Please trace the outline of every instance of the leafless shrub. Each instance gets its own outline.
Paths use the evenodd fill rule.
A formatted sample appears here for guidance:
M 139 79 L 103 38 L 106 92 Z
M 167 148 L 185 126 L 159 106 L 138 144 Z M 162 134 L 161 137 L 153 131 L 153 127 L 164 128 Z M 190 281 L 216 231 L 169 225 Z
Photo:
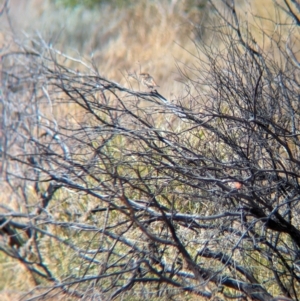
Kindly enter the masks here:
M 259 46 L 250 33 L 240 24 L 233 2 L 223 2 L 225 15 L 218 7 L 214 7 L 225 27 L 210 28 L 220 45 L 226 45 L 226 51 L 206 46 L 199 46 L 199 50 L 206 55 L 206 60 L 200 61 L 201 67 L 193 69 L 195 74 L 189 81 L 199 93 L 180 100 L 168 100 L 155 90 L 144 92 L 124 87 L 106 78 L 94 67 L 81 60 L 76 60 L 87 69 L 85 74 L 66 67 L 65 60 L 75 60 L 60 53 L 40 40 L 39 51 L 23 46 L 2 56 L 1 91 L 2 121 L 1 125 L 2 191 L 7 194 L 6 203 L 1 203 L 1 251 L 24 264 L 36 283 L 35 289 L 23 298 L 30 300 L 55 298 L 56 294 L 64 294 L 71 299 L 91 300 L 177 298 L 187 294 L 209 298 L 271 300 L 276 293 L 298 300 L 300 278 L 298 265 L 300 241 L 299 220 L 299 111 L 299 64 L 291 43 L 297 44 L 296 36 L 291 35 L 275 41 L 266 31 L 264 36 L 273 43 L 271 48 Z M 298 22 L 294 7 L 277 5 L 278 10 L 284 9 Z

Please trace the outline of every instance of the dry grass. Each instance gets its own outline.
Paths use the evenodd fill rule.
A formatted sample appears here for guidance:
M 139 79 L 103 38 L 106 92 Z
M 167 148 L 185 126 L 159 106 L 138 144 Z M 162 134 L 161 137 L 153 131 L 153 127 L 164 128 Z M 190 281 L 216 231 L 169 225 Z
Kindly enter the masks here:
M 192 30 L 194 26 L 204 24 L 207 14 L 207 9 L 200 10 L 195 6 L 187 4 L 194 1 L 156 1 L 139 1 L 135 6 L 130 6 L 125 10 L 121 8 L 103 7 L 99 10 L 90 11 L 80 7 L 75 9 L 54 7 L 46 1 L 34 0 L 29 1 L 20 8 L 18 1 L 14 0 L 11 8 L 12 21 L 14 29 L 21 39 L 24 32 L 30 35 L 40 35 L 49 43 L 63 51 L 74 56 L 82 56 L 91 59 L 102 75 L 125 84 L 128 80 L 126 75 L 128 71 L 140 73 L 141 70 L 152 74 L 161 87 L 160 91 L 166 96 L 178 95 L 184 86 L 176 81 L 179 77 L 175 61 L 179 60 L 184 65 L 191 61 L 193 55 L 197 55 L 194 45 L 196 37 Z M 132 84 L 136 87 L 134 81 L 127 84 Z M 21 14 L 27 17 L 20 18 Z

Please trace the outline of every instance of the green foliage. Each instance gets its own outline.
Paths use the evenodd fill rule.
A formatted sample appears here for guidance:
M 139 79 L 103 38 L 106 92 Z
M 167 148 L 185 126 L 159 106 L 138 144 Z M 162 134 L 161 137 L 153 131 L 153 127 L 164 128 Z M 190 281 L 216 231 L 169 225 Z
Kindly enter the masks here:
M 75 8 L 73 7 L 81 6 L 85 7 L 89 9 L 92 9 L 103 4 L 106 4 L 111 6 L 112 7 L 126 7 L 130 5 L 130 4 L 134 4 L 138 2 L 137 1 L 129 0 L 55 0 L 55 4 L 66 7 L 70 7 Z M 187 0 L 182 2 L 184 2 L 184 9 L 186 12 L 190 12 L 191 10 L 196 9 L 201 10 L 205 8 L 207 3 L 207 0 Z
M 120 7 L 129 5 L 131 1 L 129 0 L 56 0 L 55 3 L 60 6 L 68 7 L 72 7 L 73 8 L 79 6 L 83 6 L 89 9 L 92 9 L 103 4 L 107 4 L 114 7 Z

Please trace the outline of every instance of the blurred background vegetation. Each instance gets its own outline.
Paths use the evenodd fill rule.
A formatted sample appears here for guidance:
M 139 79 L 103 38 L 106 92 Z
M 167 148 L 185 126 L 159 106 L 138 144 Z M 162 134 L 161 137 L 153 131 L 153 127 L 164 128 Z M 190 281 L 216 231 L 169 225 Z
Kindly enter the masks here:
M 172 1 L 168 0 L 158 1 L 138 1 L 126 0 L 100 1 L 58 0 L 54 1 L 30 0 L 22 2 L 11 0 L 10 5 L 11 24 L 14 32 L 18 34 L 20 41 L 28 36 L 41 36 L 45 42 L 62 51 L 74 56 L 82 56 L 92 61 L 101 73 L 109 78 L 125 84 L 128 80 L 125 75 L 129 72 L 150 72 L 161 87 L 160 91 L 166 96 L 182 94 L 183 84 L 178 82 L 179 77 L 178 64 L 185 65 L 193 60 L 193 55 L 198 55 L 194 45 L 201 34 L 202 38 L 205 34 L 203 25 L 207 26 L 206 22 L 209 15 L 209 8 L 205 0 Z M 128 83 L 134 86 L 136 82 L 132 81 Z
M 124 0 L 111 0 L 113 1 L 105 0 L 56 0 L 56 4 L 65 7 L 71 7 L 73 8 L 77 6 L 82 6 L 86 8 L 87 9 L 97 9 L 98 6 L 101 5 L 120 6 L 124 6 L 125 7 L 131 4 L 134 4 L 135 2 L 136 1 Z

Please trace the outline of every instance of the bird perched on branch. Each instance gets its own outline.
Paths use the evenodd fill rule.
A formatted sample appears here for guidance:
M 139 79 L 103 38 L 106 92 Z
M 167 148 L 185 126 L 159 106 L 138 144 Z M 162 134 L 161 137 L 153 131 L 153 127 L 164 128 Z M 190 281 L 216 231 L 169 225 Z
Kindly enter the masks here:
M 141 83 L 148 88 L 152 90 L 153 89 L 159 87 L 154 80 L 152 76 L 147 73 L 142 73 L 140 74 L 141 78 Z

